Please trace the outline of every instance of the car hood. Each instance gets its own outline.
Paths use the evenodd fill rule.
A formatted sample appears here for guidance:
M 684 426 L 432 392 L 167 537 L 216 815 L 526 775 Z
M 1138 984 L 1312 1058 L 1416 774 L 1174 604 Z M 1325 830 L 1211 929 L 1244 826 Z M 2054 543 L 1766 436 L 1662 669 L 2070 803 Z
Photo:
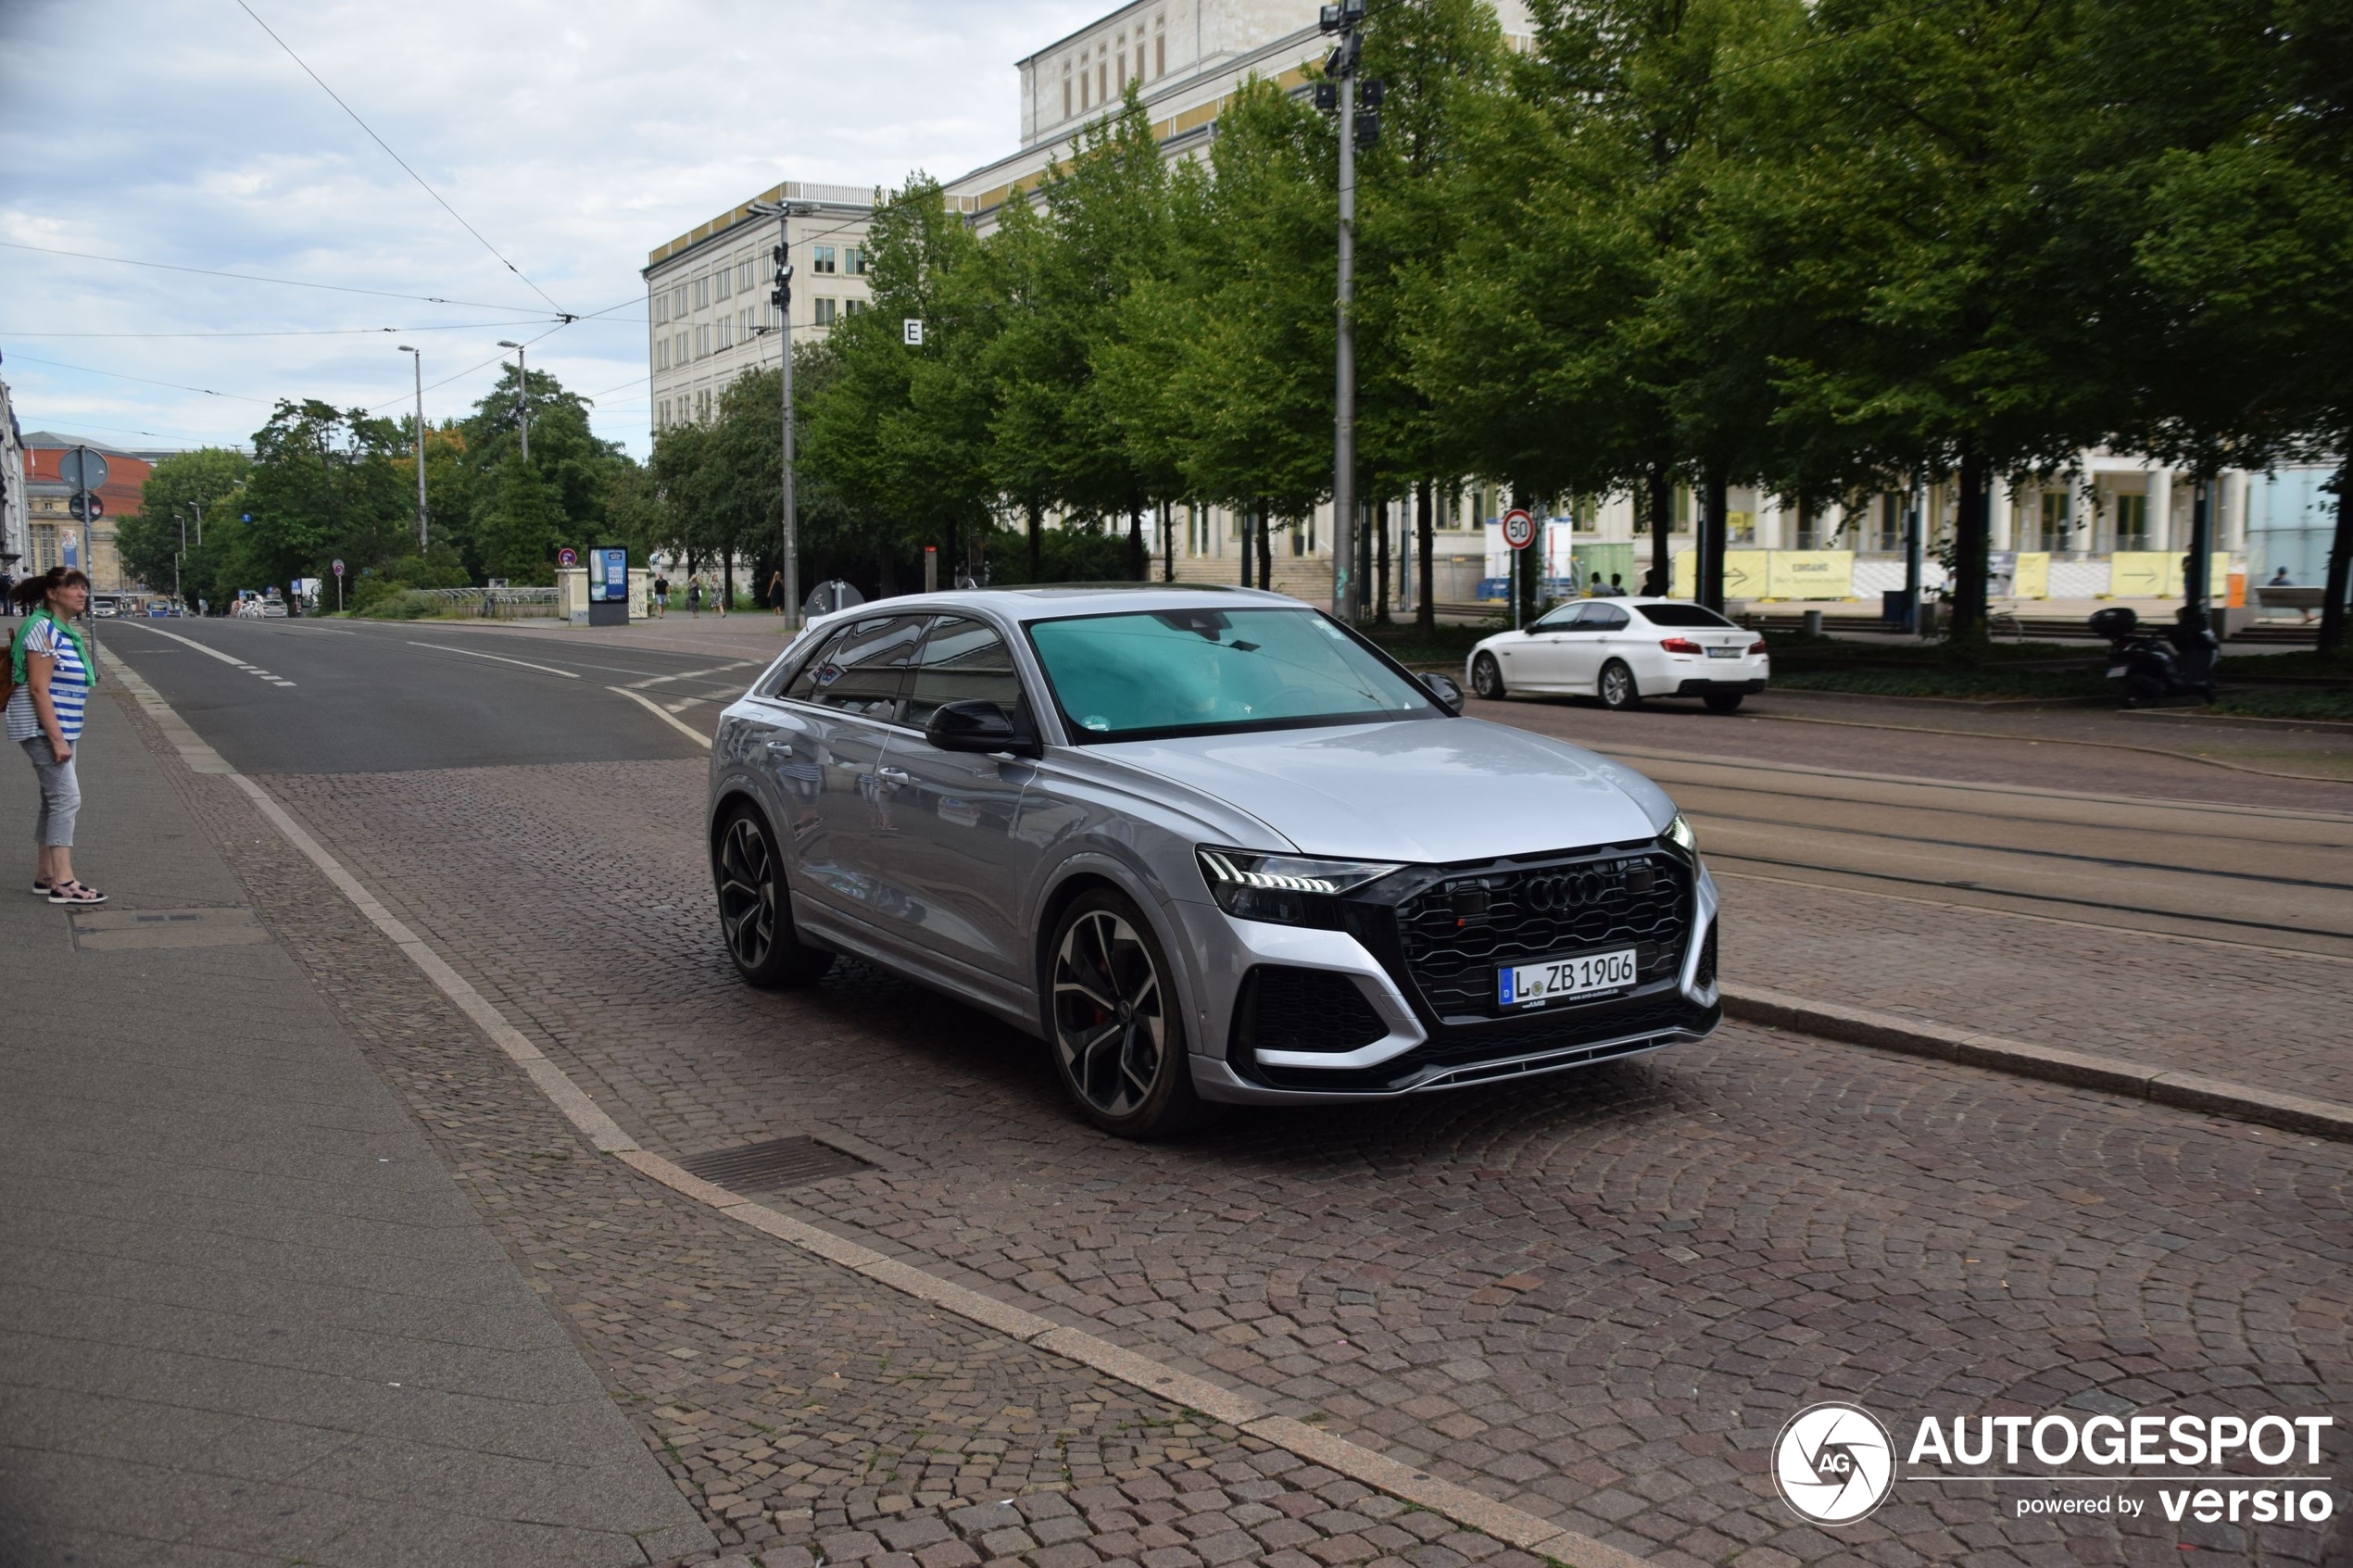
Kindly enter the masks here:
M 1230 803 L 1266 823 L 1305 853 L 1330 857 L 1446 863 L 1647 838 L 1662 829 L 1675 809 L 1662 790 L 1637 772 L 1564 742 L 1499 724 L 1460 718 L 1121 743 L 1088 748 Z

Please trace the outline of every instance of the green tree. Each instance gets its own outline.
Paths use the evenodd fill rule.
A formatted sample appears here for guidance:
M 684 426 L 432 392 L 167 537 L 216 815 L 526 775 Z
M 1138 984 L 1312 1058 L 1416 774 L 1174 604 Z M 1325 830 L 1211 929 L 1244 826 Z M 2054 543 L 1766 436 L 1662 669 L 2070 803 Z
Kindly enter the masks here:
M 367 563 L 397 553 L 414 508 L 401 493 L 391 459 L 398 438 L 396 426 L 359 409 L 342 411 L 311 398 L 299 403 L 282 399 L 269 422 L 255 434 L 252 469 L 239 510 L 251 513 L 252 522 L 243 533 L 233 570 L 243 576 L 242 587 L 269 583 L 288 589 L 297 577 L 321 576 L 332 557 Z
M 554 581 L 555 551 L 564 540 L 566 520 L 560 509 L 559 493 L 540 476 L 535 460 L 524 460 L 518 453 L 502 467 L 496 498 L 481 517 L 478 540 L 485 576 L 503 578 L 515 584 L 548 584 Z
M 244 453 L 229 448 L 208 447 L 170 455 L 159 461 L 143 487 L 141 511 L 121 521 L 117 532 L 117 546 L 127 574 L 161 592 L 178 580 L 187 599 L 221 597 L 214 580 L 227 544 L 198 524 L 195 515 L 235 492 L 247 479 L 253 464 Z

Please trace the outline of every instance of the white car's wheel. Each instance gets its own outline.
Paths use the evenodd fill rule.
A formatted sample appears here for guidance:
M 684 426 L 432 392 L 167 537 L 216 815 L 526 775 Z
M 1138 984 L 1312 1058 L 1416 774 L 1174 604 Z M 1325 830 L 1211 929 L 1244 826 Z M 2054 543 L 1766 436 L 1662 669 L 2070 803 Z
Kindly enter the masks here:
M 1473 660 L 1471 677 L 1474 693 L 1484 700 L 1501 700 L 1507 693 L 1498 660 L 1491 653 L 1480 652 Z
M 1596 682 L 1595 692 L 1604 707 L 1612 710 L 1627 710 L 1638 706 L 1642 700 L 1638 684 L 1629 667 L 1621 659 L 1611 659 L 1601 668 Z

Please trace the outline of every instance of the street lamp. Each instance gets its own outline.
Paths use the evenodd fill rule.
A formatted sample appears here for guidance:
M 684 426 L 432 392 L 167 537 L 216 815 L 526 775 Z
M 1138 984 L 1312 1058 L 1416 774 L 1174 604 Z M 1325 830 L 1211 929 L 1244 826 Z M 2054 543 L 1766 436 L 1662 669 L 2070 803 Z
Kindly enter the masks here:
M 777 312 L 781 348 L 782 486 L 781 561 L 786 631 L 797 627 L 800 608 L 796 546 L 795 436 L 790 282 L 794 270 L 790 261 L 788 226 L 790 217 L 806 215 L 815 209 L 806 203 L 749 203 L 753 213 L 778 218 L 778 242 L 773 251 L 774 273 L 772 302 Z
M 525 367 L 524 345 L 510 340 L 499 340 L 498 346 L 516 350 L 518 358 L 518 412 L 521 430 L 521 456 L 527 461 L 529 457 L 528 441 L 527 372 Z
M 416 428 L 415 453 L 417 490 L 416 511 L 419 554 L 422 558 L 427 549 L 427 518 L 423 435 L 424 420 L 422 400 L 422 351 L 409 345 L 398 345 L 398 351 L 411 354 L 415 373 L 416 395 Z

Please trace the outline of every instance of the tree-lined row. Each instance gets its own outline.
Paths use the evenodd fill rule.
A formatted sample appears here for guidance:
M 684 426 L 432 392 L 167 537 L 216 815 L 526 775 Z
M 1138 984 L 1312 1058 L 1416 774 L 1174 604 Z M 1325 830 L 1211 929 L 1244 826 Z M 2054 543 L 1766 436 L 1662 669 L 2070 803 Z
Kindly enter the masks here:
M 333 559 L 346 561 L 348 596 L 361 603 L 398 588 L 458 586 L 498 576 L 522 584 L 549 583 L 558 546 L 594 543 L 608 535 L 612 513 L 636 493 L 637 464 L 590 430 L 588 405 L 543 371 L 530 374 L 530 459 L 523 459 L 513 370 L 466 418 L 427 429 L 424 444 L 428 518 L 425 548 L 418 547 L 414 418 L 395 421 L 311 400 L 282 401 L 247 452 L 211 447 L 163 458 L 145 487 L 142 510 L 120 523 L 116 541 L 127 575 L 162 591 L 178 582 L 184 599 L 225 606 L 237 593 L 325 575 Z
M 1631 493 L 1662 566 L 1674 487 L 1692 486 L 1718 560 L 1728 487 L 1755 483 L 1804 511 L 1928 478 L 1957 481 L 1956 628 L 1982 627 L 1989 495 L 2006 479 L 2063 471 L 2082 448 L 2108 445 L 2158 456 L 2195 474 L 2344 449 L 2353 420 L 2353 11 L 2322 0 L 1535 0 L 1533 47 L 1513 49 L 1480 0 L 1372 0 L 1363 69 L 1387 82 L 1379 143 L 1359 157 L 1361 494 L 1412 502 L 1426 558 L 1433 489 L 1478 478 L 1535 499 Z M 872 231 L 874 309 L 844 322 L 800 364 L 803 461 L 832 516 L 887 559 L 1058 516 L 1125 531 L 1140 577 L 1142 517 L 1186 501 L 1276 520 L 1302 520 L 1331 490 L 1336 129 L 1308 100 L 1257 82 L 1227 103 L 1202 157 L 1169 163 L 1132 94 L 983 240 L 920 178 L 878 212 Z M 719 438 L 692 426 L 657 438 L 662 453 Z M 900 341 L 903 318 L 927 324 L 920 348 Z M 768 458 L 750 442 L 742 483 Z

